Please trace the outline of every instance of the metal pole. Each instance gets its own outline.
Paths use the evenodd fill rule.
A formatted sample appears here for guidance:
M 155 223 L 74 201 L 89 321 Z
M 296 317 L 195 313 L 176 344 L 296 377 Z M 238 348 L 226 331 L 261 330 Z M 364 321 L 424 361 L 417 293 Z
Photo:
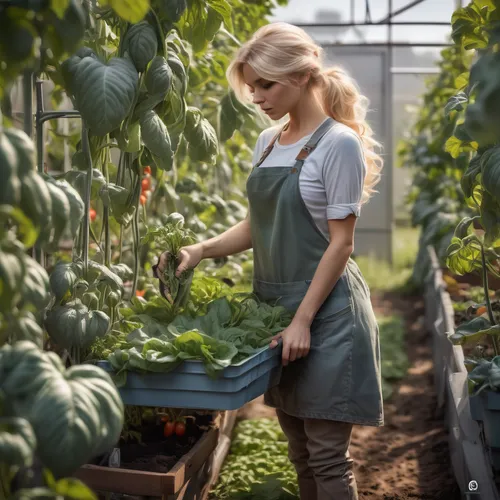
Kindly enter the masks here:
M 351 23 L 354 23 L 355 21 L 355 0 L 351 0 L 350 4 L 351 8 Z
M 393 93 L 393 75 L 392 71 L 393 65 L 393 49 L 392 42 L 393 33 L 392 28 L 393 6 L 393 0 L 388 0 L 389 17 L 388 20 L 388 64 L 387 62 L 388 72 L 387 79 L 388 85 L 386 90 L 387 94 L 386 102 L 389 108 L 387 111 L 387 130 L 388 134 L 386 140 L 386 151 L 388 154 L 390 167 L 386 173 L 389 192 L 387 198 L 390 230 L 389 235 L 389 264 L 393 266 L 393 170 L 394 166 L 393 143 L 393 102 L 394 98 Z
M 28 69 L 24 71 L 22 84 L 23 88 L 23 110 L 24 114 L 23 119 L 24 124 L 23 129 L 26 134 L 31 138 L 33 137 L 33 85 L 34 75 L 32 70 Z
M 40 119 L 43 113 L 44 106 L 43 101 L 43 81 L 37 79 L 35 83 L 35 93 L 36 105 L 35 126 L 36 139 L 37 157 L 37 166 L 39 174 L 43 174 L 44 170 L 43 166 L 44 160 L 44 142 L 43 123 Z M 34 249 L 34 258 L 45 268 L 45 253 L 37 244 Z
M 384 24 L 394 17 L 410 9 L 419 4 L 424 2 L 426 0 L 414 0 L 409 4 L 393 12 L 391 7 L 388 17 L 385 18 L 376 23 L 378 24 Z
M 44 113 L 43 90 L 43 80 L 36 80 L 36 127 L 37 165 L 39 174 L 44 172 L 44 130 L 43 126 L 44 120 L 42 119 Z

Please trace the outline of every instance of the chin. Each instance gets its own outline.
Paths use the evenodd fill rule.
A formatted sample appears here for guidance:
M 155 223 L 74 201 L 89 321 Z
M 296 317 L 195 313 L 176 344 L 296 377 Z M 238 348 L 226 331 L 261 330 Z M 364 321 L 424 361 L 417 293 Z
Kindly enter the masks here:
M 287 113 L 284 113 L 273 111 L 272 114 L 268 114 L 269 117 L 274 121 L 278 121 L 282 119 L 283 117 L 287 115 Z

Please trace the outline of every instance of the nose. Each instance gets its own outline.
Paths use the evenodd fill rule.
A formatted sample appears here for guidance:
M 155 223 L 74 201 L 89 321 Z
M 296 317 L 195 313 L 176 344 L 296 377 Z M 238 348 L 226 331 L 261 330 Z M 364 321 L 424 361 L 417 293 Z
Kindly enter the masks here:
M 262 96 L 261 96 L 256 92 L 254 92 L 253 97 L 253 103 L 256 104 L 260 104 L 264 102 L 264 100 Z

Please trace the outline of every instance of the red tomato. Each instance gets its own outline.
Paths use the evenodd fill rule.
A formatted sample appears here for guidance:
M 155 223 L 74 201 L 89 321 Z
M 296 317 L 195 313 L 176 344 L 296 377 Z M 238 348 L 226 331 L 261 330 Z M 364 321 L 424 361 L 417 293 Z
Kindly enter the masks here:
M 149 177 L 145 177 L 147 178 L 142 179 L 141 184 L 142 188 L 142 192 L 149 191 L 151 188 L 151 181 Z
M 93 223 L 94 222 L 97 216 L 96 210 L 92 209 L 89 209 L 89 213 L 90 219 Z
M 144 169 L 144 174 L 150 175 L 151 173 L 151 167 L 149 166 L 145 166 Z
M 179 435 L 179 437 L 184 435 L 186 430 L 185 424 L 182 422 L 177 422 L 175 425 L 175 432 L 178 437 Z
M 140 199 L 140 203 L 141 205 L 145 205 L 147 200 L 147 199 L 146 195 L 142 194 L 141 193 Z
M 165 423 L 164 430 L 164 436 L 167 437 L 171 436 L 174 432 L 175 428 L 175 423 L 173 422 L 168 421 Z

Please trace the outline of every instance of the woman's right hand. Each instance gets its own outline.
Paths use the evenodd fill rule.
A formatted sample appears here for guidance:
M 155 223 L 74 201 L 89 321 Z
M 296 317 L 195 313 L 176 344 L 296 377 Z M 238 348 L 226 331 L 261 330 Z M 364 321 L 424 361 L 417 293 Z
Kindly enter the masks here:
M 201 243 L 187 246 L 181 248 L 178 255 L 179 263 L 176 272 L 176 276 L 179 277 L 186 270 L 195 268 L 203 258 L 203 249 Z M 159 270 L 162 274 L 167 265 L 168 251 L 161 254 L 158 266 Z

